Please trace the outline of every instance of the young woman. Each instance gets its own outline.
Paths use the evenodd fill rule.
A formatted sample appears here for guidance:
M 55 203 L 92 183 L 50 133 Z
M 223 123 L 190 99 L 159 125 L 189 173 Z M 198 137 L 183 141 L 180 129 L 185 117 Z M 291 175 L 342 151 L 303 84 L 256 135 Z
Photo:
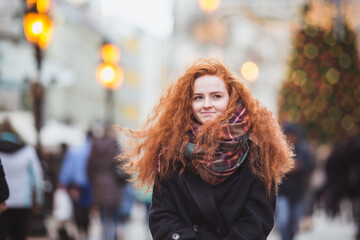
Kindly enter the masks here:
M 283 177 L 293 166 L 292 152 L 288 145 L 276 120 L 269 111 L 258 102 L 245 87 L 220 61 L 213 59 L 200 59 L 185 72 L 168 90 L 154 109 L 153 113 L 140 131 L 131 131 L 133 148 L 123 155 L 121 159 L 130 159 L 128 166 L 130 172 L 135 173 L 140 184 L 149 186 L 154 183 L 151 209 L 149 216 L 149 226 L 154 239 L 199 239 L 203 240 L 220 239 L 249 239 L 257 240 L 266 239 L 274 224 L 274 213 L 277 187 Z

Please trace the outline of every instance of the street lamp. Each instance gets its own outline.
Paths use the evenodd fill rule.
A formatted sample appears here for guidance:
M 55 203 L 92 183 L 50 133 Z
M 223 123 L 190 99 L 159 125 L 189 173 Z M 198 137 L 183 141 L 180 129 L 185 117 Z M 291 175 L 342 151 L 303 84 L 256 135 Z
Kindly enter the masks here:
M 101 56 L 102 62 L 97 66 L 96 71 L 96 75 L 97 79 L 102 86 L 106 88 L 106 101 L 105 120 L 108 125 L 114 123 L 114 97 L 113 95 L 115 90 L 119 88 L 122 84 L 124 80 L 124 71 L 122 67 L 118 63 L 120 59 L 120 52 L 118 48 L 114 44 L 108 43 L 104 43 L 101 48 L 100 54 Z
M 204 12 L 209 13 L 214 11 L 218 8 L 220 4 L 220 0 L 199 0 L 199 3 L 200 7 Z
M 51 42 L 53 34 L 53 23 L 48 14 L 50 4 L 50 0 L 27 0 L 27 9 L 24 16 L 23 21 L 23 27 L 25 36 L 28 42 L 30 42 L 34 47 L 37 66 L 37 72 L 36 81 L 32 83 L 31 88 L 32 96 L 33 100 L 32 107 L 37 135 L 37 149 L 40 153 L 41 149 L 40 132 L 43 122 L 43 114 L 44 94 L 45 92 L 40 80 L 40 76 L 43 56 L 43 50 L 45 50 Z

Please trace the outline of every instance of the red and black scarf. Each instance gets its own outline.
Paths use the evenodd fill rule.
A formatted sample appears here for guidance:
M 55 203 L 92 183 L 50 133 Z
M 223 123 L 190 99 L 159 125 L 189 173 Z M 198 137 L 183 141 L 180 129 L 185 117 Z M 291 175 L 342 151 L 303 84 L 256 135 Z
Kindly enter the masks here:
M 191 142 L 190 141 L 186 146 L 184 155 L 191 159 L 193 165 L 200 176 L 203 180 L 212 185 L 215 186 L 226 180 L 230 175 L 234 173 L 245 159 L 249 150 L 248 142 L 247 141 L 249 136 L 250 122 L 248 112 L 245 106 L 241 101 L 239 105 L 231 118 L 221 124 L 219 134 L 214 140 L 218 143 L 218 147 L 215 150 L 215 154 L 211 158 L 205 157 L 208 150 L 205 146 L 198 146 Z M 199 131 L 201 126 L 195 121 L 193 121 L 191 131 L 189 131 L 190 139 L 194 139 Z

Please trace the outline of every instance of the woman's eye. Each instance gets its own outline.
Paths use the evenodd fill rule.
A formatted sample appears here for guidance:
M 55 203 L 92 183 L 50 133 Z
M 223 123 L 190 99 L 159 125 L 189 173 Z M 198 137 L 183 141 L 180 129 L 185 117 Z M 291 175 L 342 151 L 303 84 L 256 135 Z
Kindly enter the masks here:
M 202 98 L 202 96 L 194 96 L 193 99 L 196 100 L 201 100 Z
M 217 94 L 212 97 L 216 99 L 218 98 L 221 98 L 221 95 Z

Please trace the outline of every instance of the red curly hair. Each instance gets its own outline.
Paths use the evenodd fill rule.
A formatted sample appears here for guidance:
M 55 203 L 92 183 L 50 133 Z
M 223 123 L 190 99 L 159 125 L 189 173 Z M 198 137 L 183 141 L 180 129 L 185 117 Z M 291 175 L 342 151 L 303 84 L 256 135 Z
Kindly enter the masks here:
M 182 173 L 187 163 L 181 149 L 189 140 L 187 132 L 190 128 L 192 114 L 192 98 L 194 83 L 197 78 L 206 75 L 214 75 L 223 80 L 229 93 L 229 104 L 227 110 L 215 120 L 205 123 L 202 127 L 198 138 L 213 139 L 214 131 L 209 131 L 213 134 L 205 135 L 208 131 L 231 117 L 238 105 L 240 99 L 245 105 L 249 113 L 251 125 L 250 164 L 253 173 L 264 182 L 269 194 L 276 189 L 283 176 L 293 168 L 293 155 L 292 148 L 288 145 L 277 121 L 270 112 L 255 99 L 247 88 L 217 59 L 200 59 L 191 66 L 187 70 L 176 82 L 171 85 L 155 107 L 151 116 L 139 131 L 129 130 L 130 136 L 129 149 L 120 156 L 120 160 L 127 160 L 126 168 L 129 173 L 136 173 L 139 186 L 146 185 L 150 186 L 157 178 L 161 179 L 169 175 L 169 170 L 175 168 L 176 163 L 180 163 Z

